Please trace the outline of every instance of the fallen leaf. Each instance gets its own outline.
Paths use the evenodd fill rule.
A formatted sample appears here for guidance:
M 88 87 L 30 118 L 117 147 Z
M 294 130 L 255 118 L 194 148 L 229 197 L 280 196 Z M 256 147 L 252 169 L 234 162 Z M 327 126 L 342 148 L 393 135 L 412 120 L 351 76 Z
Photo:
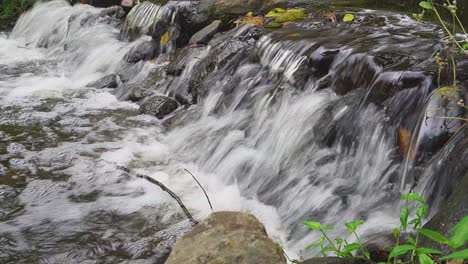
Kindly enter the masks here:
M 343 18 L 343 21 L 346 22 L 353 22 L 355 18 L 356 17 L 352 14 L 345 14 Z
M 248 16 L 241 18 L 235 21 L 236 24 L 248 25 L 252 25 L 256 26 L 259 25 L 263 25 L 264 21 L 264 17 L 263 16 L 259 16 L 253 17 Z
M 287 12 L 283 13 L 276 17 L 276 18 L 274 21 L 274 22 L 279 23 L 288 22 L 297 20 L 305 18 L 307 16 L 303 11 L 302 9 L 288 9 Z
M 400 127 L 398 131 L 398 136 L 400 148 L 401 152 L 404 157 L 407 157 L 412 160 L 415 158 L 416 154 L 414 150 L 415 149 L 410 149 L 410 147 L 412 136 L 411 132 L 405 128 L 401 127 Z
M 332 22 L 337 22 L 337 18 L 335 14 L 335 13 L 327 11 L 327 12 L 324 13 L 324 16 L 328 17 Z
M 269 23 L 264 25 L 265 28 L 279 28 L 283 26 L 281 23 L 271 22 Z
M 265 17 L 276 17 L 280 15 L 281 13 L 285 13 L 286 11 L 285 9 L 279 8 L 275 8 L 273 9 L 266 14 Z
M 166 45 L 169 40 L 169 33 L 168 31 L 164 33 L 161 38 L 160 43 L 162 47 L 166 46 Z

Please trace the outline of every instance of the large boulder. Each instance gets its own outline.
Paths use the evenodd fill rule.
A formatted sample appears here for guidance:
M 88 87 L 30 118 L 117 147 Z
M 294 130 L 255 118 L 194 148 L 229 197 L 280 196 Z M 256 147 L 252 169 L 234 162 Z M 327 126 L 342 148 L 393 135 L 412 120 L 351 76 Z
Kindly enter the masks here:
M 349 258 L 331 257 L 317 257 L 309 259 L 308 259 L 300 263 L 303 264 L 369 264 L 373 262 L 369 259 L 357 257 L 353 258 Z
M 128 62 L 131 63 L 136 63 L 140 61 L 150 60 L 154 59 L 159 55 L 160 51 L 160 46 L 158 42 L 153 40 L 149 40 L 151 41 L 145 41 L 138 44 L 134 47 L 126 54 L 124 59 Z
M 177 242 L 166 264 L 193 264 L 197 263 L 212 264 L 273 264 L 286 263 L 286 260 L 280 247 L 270 239 L 268 237 L 264 227 L 253 215 L 247 213 L 237 212 L 215 212 L 208 217 L 205 221 L 194 227 L 194 229 Z
M 141 104 L 140 109 L 140 113 L 143 114 L 152 115 L 160 119 L 162 119 L 163 118 L 177 109 L 179 105 L 177 101 L 171 98 L 165 96 L 161 96 L 157 95 L 159 96 L 155 96 L 148 98 Z
M 101 89 L 104 88 L 114 88 L 118 87 L 119 83 L 121 82 L 119 76 L 116 74 L 109 74 L 93 82 L 88 84 L 87 87 L 92 87 Z

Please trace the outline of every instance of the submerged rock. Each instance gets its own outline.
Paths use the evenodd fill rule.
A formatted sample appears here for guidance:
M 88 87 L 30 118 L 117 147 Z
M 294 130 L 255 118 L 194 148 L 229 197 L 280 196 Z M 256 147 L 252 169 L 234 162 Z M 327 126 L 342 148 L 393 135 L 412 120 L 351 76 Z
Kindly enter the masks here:
M 206 44 L 218 31 L 222 23 L 220 20 L 216 20 L 204 28 L 193 35 L 190 40 L 190 44 Z
M 264 227 L 253 215 L 247 213 L 237 212 L 215 212 L 204 221 L 198 225 L 189 233 L 176 243 L 176 245 L 168 259 L 167 264 L 175 264 L 208 263 L 213 264 L 217 263 L 232 264 L 242 263 L 245 264 L 269 264 L 286 263 L 286 260 L 280 247 L 268 237 Z
M 145 100 L 140 107 L 140 113 L 142 114 L 146 114 L 155 116 L 160 119 L 162 119 L 163 118 L 177 109 L 179 105 L 178 105 L 177 101 L 171 98 L 164 96 L 154 96 Z
M 115 88 L 119 86 L 120 80 L 119 76 L 115 74 L 109 74 L 87 85 L 87 87 L 93 87 L 101 89 L 102 88 Z

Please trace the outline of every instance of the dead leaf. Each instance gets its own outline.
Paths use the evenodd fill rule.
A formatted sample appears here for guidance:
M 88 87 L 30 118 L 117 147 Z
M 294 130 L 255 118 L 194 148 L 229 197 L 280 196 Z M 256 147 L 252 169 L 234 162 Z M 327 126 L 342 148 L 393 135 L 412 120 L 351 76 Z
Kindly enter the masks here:
M 169 33 L 168 31 L 164 33 L 161 38 L 160 43 L 162 47 L 166 46 L 167 42 L 168 44 L 169 38 Z
M 249 25 L 257 26 L 259 25 L 263 25 L 264 21 L 264 17 L 263 16 L 259 16 L 253 17 L 247 16 L 242 18 L 241 18 L 235 21 L 236 24 Z
M 333 22 L 337 22 L 337 18 L 335 13 L 328 11 L 324 13 L 324 17 L 325 16 L 331 20 Z
M 403 156 L 408 158 L 412 160 L 415 158 L 416 154 L 414 149 L 412 147 L 410 150 L 410 147 L 412 136 L 411 132 L 405 128 L 401 127 L 400 127 L 398 131 L 398 136 L 400 149 Z

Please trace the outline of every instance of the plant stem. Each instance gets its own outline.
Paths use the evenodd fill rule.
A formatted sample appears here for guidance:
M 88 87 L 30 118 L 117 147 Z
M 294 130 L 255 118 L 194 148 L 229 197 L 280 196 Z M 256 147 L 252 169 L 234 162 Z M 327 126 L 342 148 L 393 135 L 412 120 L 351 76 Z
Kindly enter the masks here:
M 447 27 L 444 22 L 436 8 L 434 8 L 435 13 L 439 20 L 442 25 L 447 33 L 454 42 L 460 49 L 460 50 L 464 51 L 464 48 L 459 44 L 454 36 Z M 433 5 L 433 3 L 434 2 L 430 1 L 431 5 Z
M 338 254 L 339 251 L 338 249 L 335 245 L 329 238 L 325 233 L 323 230 L 324 229 L 320 229 L 321 232 L 327 240 L 333 247 Z

